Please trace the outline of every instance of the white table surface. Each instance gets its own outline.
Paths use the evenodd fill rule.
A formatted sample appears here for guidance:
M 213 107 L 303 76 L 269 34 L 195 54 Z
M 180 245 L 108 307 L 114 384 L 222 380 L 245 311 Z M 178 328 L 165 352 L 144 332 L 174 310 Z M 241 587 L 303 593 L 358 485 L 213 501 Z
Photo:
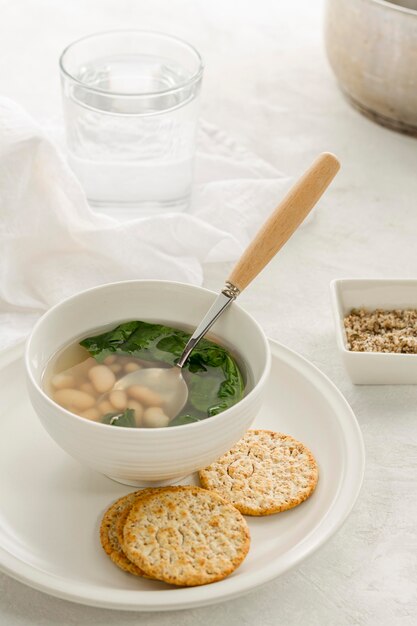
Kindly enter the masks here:
M 329 304 L 329 280 L 338 277 L 415 277 L 417 268 L 417 141 L 381 128 L 350 109 L 338 91 L 326 60 L 322 40 L 322 3 L 317 1 L 245 0 L 81 0 L 2 0 L 0 26 L 0 77 L 2 93 L 17 100 L 43 123 L 59 120 L 60 108 L 57 56 L 66 43 L 92 31 L 136 27 L 169 31 L 190 40 L 202 51 L 207 63 L 203 96 L 203 115 L 261 156 L 292 176 L 301 172 L 317 152 L 330 149 L 340 157 L 344 168 L 313 218 L 297 234 L 241 300 L 271 336 L 301 353 L 328 374 L 346 396 L 360 421 L 367 450 L 367 466 L 363 490 L 354 511 L 338 535 L 300 567 L 244 597 L 215 606 L 177 613 L 157 614 L 124 613 L 84 607 L 49 597 L 0 574 L 0 624 L 5 626 L 36 625 L 110 625 L 184 626 L 213 625 L 290 626 L 415 625 L 417 621 L 417 387 L 354 387 L 349 383 L 337 354 Z M 218 289 L 227 268 L 223 266 L 207 267 L 206 285 Z

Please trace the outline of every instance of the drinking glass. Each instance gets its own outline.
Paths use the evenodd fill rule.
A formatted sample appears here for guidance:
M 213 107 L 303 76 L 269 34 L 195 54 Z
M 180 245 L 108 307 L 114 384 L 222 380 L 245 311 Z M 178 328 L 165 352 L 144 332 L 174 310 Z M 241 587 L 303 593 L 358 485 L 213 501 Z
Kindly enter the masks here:
M 166 211 L 180 211 L 186 209 L 189 202 L 193 176 L 193 165 L 203 64 L 199 53 L 189 44 L 175 37 L 160 33 L 134 30 L 101 33 L 85 37 L 69 45 L 61 55 L 60 64 L 64 112 L 69 163 L 83 186 L 90 204 L 103 210 L 115 210 L 132 214 L 149 214 Z

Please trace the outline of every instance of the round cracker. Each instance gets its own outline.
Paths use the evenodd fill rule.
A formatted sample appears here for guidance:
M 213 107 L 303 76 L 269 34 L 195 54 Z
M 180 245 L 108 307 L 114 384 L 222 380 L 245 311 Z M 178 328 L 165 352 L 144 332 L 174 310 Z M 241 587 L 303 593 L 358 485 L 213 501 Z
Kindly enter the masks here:
M 302 503 L 314 492 L 318 479 L 318 469 L 316 461 L 309 449 L 302 443 L 287 435 L 267 430 L 249 430 L 239 442 L 227 453 L 208 467 L 199 472 L 200 481 L 204 488 L 215 491 L 235 506 L 242 514 L 254 516 L 268 515 L 288 510 Z
M 122 570 L 137 576 L 144 576 L 144 572 L 136 565 L 129 560 L 125 554 L 118 536 L 118 523 L 121 516 L 127 514 L 131 509 L 133 504 L 137 502 L 142 497 L 153 489 L 145 489 L 140 491 L 134 492 L 122 497 L 117 500 L 108 508 L 103 517 L 100 528 L 100 539 L 103 549 L 113 562 Z
M 131 501 L 130 505 L 124 507 L 119 514 L 115 522 L 115 527 L 114 529 L 117 536 L 117 540 L 123 552 L 124 552 L 124 528 L 128 517 L 133 505 L 137 503 L 143 496 L 153 493 L 162 489 L 162 486 L 157 488 L 149 488 L 143 489 L 135 494 L 137 497 Z M 150 577 L 143 573 L 144 576 L 149 578 Z
M 117 536 L 118 541 L 123 551 L 124 535 L 124 527 L 128 516 L 132 508 L 133 502 L 130 506 L 125 508 L 121 512 L 116 521 L 115 526 L 115 532 Z
M 124 548 L 128 558 L 152 577 L 178 586 L 192 586 L 206 584 L 221 580 L 233 572 L 243 561 L 249 549 L 250 537 L 246 522 L 240 513 L 231 505 L 218 495 L 195 486 L 181 486 L 164 488 L 141 499 L 130 511 L 124 529 Z

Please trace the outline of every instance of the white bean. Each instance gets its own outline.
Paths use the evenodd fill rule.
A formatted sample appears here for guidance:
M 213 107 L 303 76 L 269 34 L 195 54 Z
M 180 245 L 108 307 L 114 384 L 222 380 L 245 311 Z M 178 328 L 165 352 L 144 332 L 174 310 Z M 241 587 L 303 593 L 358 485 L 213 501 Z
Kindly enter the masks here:
M 115 364 L 111 364 L 110 367 L 111 371 L 115 374 L 118 374 L 122 369 L 122 365 L 118 363 L 113 363 Z
M 73 375 L 68 373 L 58 373 L 52 377 L 51 384 L 56 389 L 63 389 L 70 388 L 74 387 L 75 379 Z
M 140 403 L 135 400 L 129 399 L 127 403 L 127 408 L 129 409 L 133 409 L 135 413 L 135 418 L 136 426 L 138 427 L 142 426 L 142 419 L 144 411 L 143 407 Z
M 158 394 L 147 387 L 140 385 L 135 385 L 128 387 L 127 392 L 130 397 L 142 403 L 146 406 L 151 406 L 153 407 L 160 406 L 164 403 L 162 399 Z
M 124 368 L 125 373 L 131 373 L 140 369 L 141 369 L 141 365 L 135 362 L 128 362 L 124 367 Z
M 104 364 L 106 365 L 110 365 L 114 363 L 116 360 L 116 356 L 114 355 L 108 355 L 104 360 Z
M 95 398 L 89 394 L 83 391 L 76 389 L 62 389 L 57 391 L 54 395 L 54 400 L 59 404 L 67 408 L 73 408 L 77 410 L 82 411 L 86 410 L 94 406 L 95 402 Z
M 92 357 L 89 357 L 80 363 L 74 366 L 71 370 L 74 375 L 78 377 L 87 375 L 89 370 L 97 364 L 96 360 Z
M 110 402 L 106 400 L 102 400 L 97 406 L 97 407 L 101 414 L 103 416 L 109 413 L 113 413 L 114 412 L 114 408 L 110 403 Z
M 170 418 L 166 415 L 164 413 L 160 407 L 149 407 L 144 411 L 143 418 L 143 422 L 144 426 L 151 428 L 156 428 L 165 427 L 169 424 Z
M 124 390 L 113 390 L 109 395 L 109 399 L 114 408 L 121 411 L 125 410 L 127 403 L 127 396 Z
M 115 383 L 116 379 L 114 373 L 105 365 L 96 365 L 89 370 L 88 375 L 96 391 L 100 393 L 104 393 L 108 391 L 112 388 Z
M 96 421 L 99 419 L 100 415 L 99 411 L 97 409 L 93 407 L 85 411 L 80 414 L 81 416 L 90 420 Z
M 93 395 L 96 393 L 94 388 L 92 384 L 89 382 L 84 382 L 86 383 L 82 383 L 79 388 L 80 390 Z

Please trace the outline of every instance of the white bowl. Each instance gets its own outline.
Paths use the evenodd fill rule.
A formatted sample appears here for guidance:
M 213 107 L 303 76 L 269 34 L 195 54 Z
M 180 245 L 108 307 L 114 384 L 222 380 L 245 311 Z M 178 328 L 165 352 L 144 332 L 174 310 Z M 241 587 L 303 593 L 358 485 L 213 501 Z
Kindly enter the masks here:
M 365 308 L 369 310 L 380 308 L 388 310 L 407 308 L 417 309 L 417 280 L 411 279 L 340 279 L 331 282 L 332 305 L 336 328 L 337 343 L 343 362 L 351 380 L 355 384 L 417 384 L 417 354 L 409 354 L 369 352 L 358 352 L 350 351 L 347 347 L 347 340 L 343 320 L 352 308 Z
M 42 375 L 51 356 L 73 340 L 90 331 L 107 325 L 135 319 L 195 326 L 201 319 L 217 295 L 199 287 L 173 282 L 143 280 L 108 284 L 79 293 L 50 309 L 36 324 L 27 343 L 25 357 L 29 394 L 33 406 L 44 427 L 57 444 L 73 457 L 95 470 L 123 483 L 136 486 L 169 484 L 209 464 L 233 446 L 250 426 L 260 408 L 270 367 L 270 350 L 266 336 L 256 321 L 235 303 L 225 313 L 214 326 L 214 333 L 219 339 L 237 350 L 249 371 L 251 389 L 240 402 L 218 415 L 196 423 L 170 428 L 144 429 L 119 428 L 98 423 L 76 416 L 55 403 L 43 390 L 41 385 Z

